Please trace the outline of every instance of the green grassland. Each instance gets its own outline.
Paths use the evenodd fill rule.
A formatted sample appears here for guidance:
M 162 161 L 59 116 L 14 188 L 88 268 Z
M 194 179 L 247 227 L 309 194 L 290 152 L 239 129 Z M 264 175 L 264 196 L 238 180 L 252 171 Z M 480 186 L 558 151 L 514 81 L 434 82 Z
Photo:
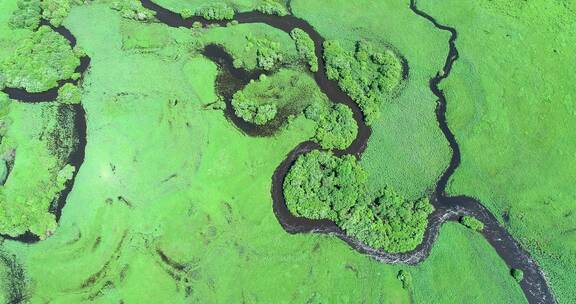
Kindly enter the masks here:
M 482 237 L 457 223 L 445 226 L 429 260 L 414 267 L 386 265 L 356 252 L 338 238 L 316 234 L 290 235 L 282 229 L 273 213 L 270 189 L 272 172 L 292 148 L 315 135 L 316 124 L 303 116 L 297 117 L 274 137 L 258 138 L 245 136 L 226 119 L 221 111 L 204 107 L 217 100 L 215 86 L 217 66 L 199 54 L 202 44 L 220 42 L 234 55 L 256 66 L 254 52 L 243 52 L 247 34 L 282 37 L 287 54 L 298 56 L 290 37 L 262 24 L 197 30 L 173 29 L 158 24 L 140 23 L 122 17 L 107 4 L 94 3 L 74 8 L 64 22 L 92 60 L 82 85 L 82 104 L 86 111 L 87 127 L 86 155 L 59 223 L 51 237 L 34 245 L 26 245 L 12 241 L 0 241 L 0 302 L 9 302 L 15 291 L 21 291 L 29 303 L 144 303 L 235 303 L 428 303 L 431 298 L 438 303 L 467 302 L 473 300 L 478 303 L 523 302 L 523 297 L 505 265 Z M 413 75 L 398 99 L 384 104 L 382 119 L 374 125 L 374 134 L 363 162 L 376 186 L 392 185 L 408 196 L 420 197 L 433 183 L 447 162 L 449 152 L 434 119 L 434 99 L 426 85 L 426 79 L 439 69 L 446 52 L 446 37 L 409 13 L 403 2 L 389 5 L 403 13 L 403 20 L 423 36 L 410 41 L 427 44 L 428 58 L 409 48 L 410 43 L 389 28 L 390 40 L 376 42 L 397 47 L 408 59 L 415 58 Z M 404 289 L 396 275 L 401 268 L 413 276 L 413 288 Z M 0 27 L 0 42 L 10 44 L 11 31 Z M 399 131 L 407 129 L 400 122 L 409 124 L 413 134 L 406 140 Z M 361 33 L 348 32 L 350 43 L 356 40 Z M 365 28 L 361 35 L 367 35 L 376 28 Z M 377 2 L 367 1 L 367 10 Z M 8 13 L 0 10 L 0 21 Z M 349 12 L 349 7 L 343 2 L 341 8 Z M 19 265 L 26 278 L 18 275 Z
M 440 236 L 429 257 L 416 267 L 405 267 L 413 276 L 413 299 L 415 303 L 527 303 L 526 299 L 515 281 L 509 274 L 509 270 L 506 265 L 481 235 L 461 225 L 454 223 L 447 223 L 442 227 Z
M 572 131 L 576 126 L 576 77 L 570 67 L 575 66 L 574 44 L 570 42 L 576 39 L 575 3 L 571 1 L 548 1 L 534 2 L 510 1 L 473 2 L 442 0 L 421 1 L 422 8 L 459 31 L 457 45 L 461 57 L 456 63 L 450 77 L 442 84 L 448 99 L 448 121 L 462 150 L 462 162 L 448 187 L 452 194 L 465 194 L 479 198 L 532 254 L 543 268 L 560 303 L 576 302 L 576 290 L 573 283 L 576 279 L 576 218 L 574 185 L 576 168 L 576 142 Z
M 438 126 L 435 115 L 436 99 L 428 87 L 428 81 L 443 66 L 448 50 L 448 35 L 435 29 L 431 24 L 413 13 L 408 6 L 408 1 L 324 1 L 304 1 L 296 0 L 291 3 L 294 14 L 307 20 L 327 39 L 337 40 L 352 52 L 355 42 L 364 39 L 373 44 L 375 49 L 388 46 L 393 48 L 409 62 L 409 77 L 400 93 L 381 103 L 380 118 L 372 124 L 373 132 L 362 158 L 362 163 L 371 177 L 370 182 L 375 189 L 390 185 L 403 195 L 415 199 L 420 197 L 428 190 L 433 188 L 437 179 L 448 164 L 450 153 L 449 147 Z

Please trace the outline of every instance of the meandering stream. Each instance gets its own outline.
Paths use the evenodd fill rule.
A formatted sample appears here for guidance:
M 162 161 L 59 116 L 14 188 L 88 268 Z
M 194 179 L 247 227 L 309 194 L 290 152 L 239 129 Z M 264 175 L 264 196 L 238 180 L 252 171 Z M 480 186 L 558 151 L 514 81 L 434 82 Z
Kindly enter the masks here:
M 454 62 L 459 58 L 456 43 L 458 35 L 456 29 L 439 23 L 431 16 L 418 9 L 415 0 L 410 0 L 410 9 L 417 15 L 430 21 L 439 30 L 450 32 L 449 52 L 442 70 L 429 81 L 430 89 L 438 98 L 436 113 L 439 126 L 446 138 L 452 151 L 450 164 L 438 180 L 435 191 L 431 197 L 435 210 L 429 217 L 429 221 L 422 243 L 410 252 L 393 254 L 371 248 L 348 236 L 334 223 L 328 220 L 312 220 L 293 216 L 286 206 L 283 194 L 283 185 L 284 179 L 294 161 L 301 155 L 315 149 L 319 149 L 319 145 L 311 141 L 303 142 L 291 151 L 277 168 L 272 177 L 272 195 L 274 212 L 280 224 L 288 233 L 308 233 L 312 232 L 332 234 L 342 239 L 355 249 L 380 261 L 388 263 L 418 264 L 429 255 L 443 223 L 450 220 L 454 221 L 465 215 L 471 215 L 482 221 L 485 227 L 482 233 L 509 267 L 523 270 L 524 278 L 520 284 L 527 298 L 530 303 L 555 303 L 542 271 L 530 256 L 487 209 L 477 200 L 464 196 L 448 196 L 445 192 L 447 182 L 460 163 L 460 150 L 455 138 L 446 121 L 446 98 L 438 86 L 441 81 L 449 76 Z M 356 103 L 338 87 L 338 83 L 327 78 L 323 61 L 322 46 L 324 39 L 307 21 L 291 15 L 281 17 L 263 14 L 258 12 L 237 13 L 234 19 L 239 23 L 263 23 L 288 33 L 295 28 L 303 29 L 314 42 L 316 55 L 319 59 L 319 70 L 313 74 L 318 86 L 331 101 L 345 104 L 352 110 L 358 126 L 358 135 L 351 145 L 345 149 L 332 151 L 337 155 L 351 154 L 360 159 L 371 134 L 371 129 L 365 124 L 363 115 Z M 158 20 L 168 26 L 191 28 L 196 20 L 204 25 L 211 24 L 225 25 L 228 21 L 207 21 L 200 17 L 184 19 L 178 14 L 162 7 L 149 0 L 141 0 L 142 5 L 146 8 L 154 11 Z M 220 48 L 205 49 L 205 55 L 218 63 L 232 75 L 245 83 L 256 77 L 256 73 L 233 68 L 232 58 Z M 59 81 L 59 86 L 46 92 L 36 93 L 27 93 L 24 89 L 8 88 L 4 90 L 12 99 L 28 102 L 39 102 L 55 100 L 60 85 L 73 80 Z M 86 142 L 86 124 L 84 110 L 79 104 L 76 108 L 76 129 L 80 139 L 79 147 L 68 161 L 78 169 L 83 161 Z M 225 114 L 238 128 L 250 135 L 251 126 L 240 120 L 228 106 Z M 67 196 L 73 185 L 74 177 L 62 193 L 59 202 L 51 211 L 59 218 Z M 74 46 L 77 40 L 65 27 L 52 28 L 62 35 Z M 9 238 L 23 242 L 34 242 L 39 239 L 28 233 L 17 238 Z M 90 63 L 89 57 L 83 57 L 77 71 L 83 73 Z

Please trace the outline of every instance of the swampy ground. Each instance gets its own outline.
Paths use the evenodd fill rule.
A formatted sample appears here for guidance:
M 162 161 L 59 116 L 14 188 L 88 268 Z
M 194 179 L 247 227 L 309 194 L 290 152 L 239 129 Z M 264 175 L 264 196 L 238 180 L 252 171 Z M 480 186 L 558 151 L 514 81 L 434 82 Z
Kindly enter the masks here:
M 443 224 L 428 257 L 416 265 L 386 264 L 359 252 L 335 236 L 313 233 L 287 234 L 274 214 L 270 182 L 276 168 L 297 145 L 314 137 L 316 123 L 302 115 L 298 115 L 272 136 L 248 136 L 238 129 L 217 106 L 219 66 L 201 54 L 202 45 L 220 44 L 235 58 L 241 58 L 245 69 L 256 69 L 258 62 L 245 37 L 264 38 L 278 42 L 284 65 L 308 77 L 305 65 L 297 64 L 299 54 L 289 34 L 260 22 L 198 29 L 172 28 L 160 22 L 144 22 L 123 17 L 121 12 L 111 9 L 112 1 L 97 0 L 73 6 L 63 23 L 92 60 L 81 81 L 83 110 L 86 126 L 84 157 L 55 227 L 50 226 L 47 238 L 31 243 L 0 236 L 0 303 L 526 303 L 528 299 L 510 273 L 510 268 L 481 234 L 453 221 Z M 447 194 L 472 196 L 486 206 L 538 263 L 558 303 L 575 302 L 576 244 L 573 182 L 576 169 L 576 141 L 570 134 L 576 120 L 573 64 L 576 6 L 569 1 L 540 4 L 503 0 L 478 3 L 447 0 L 419 0 L 417 6 L 441 23 L 458 29 L 457 47 L 460 55 L 449 76 L 439 84 L 447 100 L 447 122 L 461 148 L 461 163 L 448 183 Z M 381 117 L 371 125 L 372 133 L 359 164 L 369 173 L 368 188 L 392 187 L 408 199 L 431 196 L 453 153 L 437 122 L 437 98 L 430 89 L 429 81 L 444 67 L 451 36 L 411 10 L 409 0 L 316 1 L 294 0 L 288 2 L 291 14 L 308 22 L 324 39 L 335 39 L 352 51 L 357 40 L 364 39 L 399 52 L 409 64 L 409 75 L 402 88 L 381 104 Z M 12 122 L 3 137 L 15 146 L 16 162 L 25 160 L 20 167 L 14 165 L 5 185 L 29 186 L 28 181 L 40 180 L 30 192 L 40 192 L 43 180 L 65 165 L 64 156 L 52 150 L 55 134 L 41 130 L 59 129 L 58 134 L 75 134 L 73 121 L 56 101 L 34 104 L 7 99 L 2 109 L 3 120 Z M 19 41 L 31 34 L 31 30 L 9 28 L 8 20 L 17 7 L 17 0 L 0 0 L 0 62 L 11 55 Z M 159 5 L 176 12 L 200 9 L 207 1 L 156 0 Z M 239 12 L 253 11 L 263 1 L 227 1 Z M 411 284 L 399 279 L 400 270 L 410 275 Z

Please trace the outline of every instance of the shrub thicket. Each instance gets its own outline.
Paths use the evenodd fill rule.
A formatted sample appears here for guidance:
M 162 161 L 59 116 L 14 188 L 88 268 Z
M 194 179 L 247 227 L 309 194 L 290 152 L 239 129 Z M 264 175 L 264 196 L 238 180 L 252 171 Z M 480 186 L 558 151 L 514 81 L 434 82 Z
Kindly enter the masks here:
M 305 116 L 310 119 L 315 121 L 317 124 L 315 135 L 315 140 L 325 149 L 330 149 L 334 148 L 339 149 L 345 149 L 351 144 L 356 137 L 358 131 L 356 121 L 354 120 L 352 111 L 346 106 L 342 104 L 337 104 L 330 106 L 324 102 L 316 102 L 305 109 Z
M 261 75 L 260 79 L 252 81 L 248 84 L 240 91 L 234 94 L 232 104 L 238 116 L 252 119 L 252 115 L 247 115 L 243 116 L 239 115 L 238 110 L 245 110 L 254 111 L 260 106 L 273 104 L 278 113 L 282 113 L 277 118 L 277 126 L 279 126 L 288 115 L 296 115 L 301 114 L 310 103 L 328 103 L 326 98 L 319 89 L 313 79 L 308 75 L 299 71 L 286 69 L 281 69 L 270 76 Z M 267 115 L 268 120 L 275 119 L 271 115 Z M 270 111 L 266 111 L 267 114 L 274 114 Z
M 288 12 L 284 5 L 280 3 L 273 0 L 263 0 L 256 8 L 256 10 L 261 12 L 267 14 L 271 15 L 284 16 L 288 14 Z
M 351 208 L 367 203 L 366 186 L 367 174 L 356 161 L 354 157 L 349 155 L 342 158 L 336 157 L 329 153 L 315 150 L 299 157 L 285 178 L 284 191 L 287 206 L 293 214 L 313 219 L 329 219 L 336 221 L 347 218 Z
M 32 33 L 28 38 L 22 40 L 14 52 L 0 63 L 0 78 L 4 78 L 5 86 L 12 87 L 23 88 L 30 92 L 37 92 L 44 91 L 56 86 L 58 80 L 67 79 L 71 78 L 75 72 L 75 68 L 80 64 L 79 54 L 73 51 L 66 39 L 46 26 L 42 26 L 37 31 Z
M 271 103 L 259 104 L 249 98 L 241 91 L 235 93 L 232 100 L 232 105 L 234 109 L 236 115 L 240 117 L 245 121 L 259 125 L 263 125 L 275 118 L 277 111 L 277 106 Z
M 296 47 L 298 52 L 303 59 L 307 61 L 310 68 L 310 71 L 314 72 L 318 72 L 318 59 L 315 53 L 315 46 L 313 41 L 307 33 L 299 28 L 296 28 L 291 31 L 290 35 L 295 42 Z
M 467 215 L 460 218 L 460 222 L 464 225 L 469 228 L 480 232 L 481 231 L 484 229 L 484 225 L 481 221 L 476 218 L 472 216 L 467 216 Z
M 70 0 L 42 0 L 41 5 L 42 13 L 42 17 L 50 22 L 52 25 L 57 27 L 61 25 L 65 17 L 69 14 L 71 7 Z
M 81 101 L 81 90 L 76 86 L 70 83 L 66 83 L 61 87 L 59 88 L 58 93 L 57 101 L 61 103 L 68 104 L 79 104 Z
M 13 28 L 19 28 L 34 29 L 38 27 L 40 21 L 41 15 L 40 0 L 18 0 L 17 5 L 17 9 L 13 13 L 9 21 L 9 25 Z
M 123 0 L 117 1 L 112 3 L 112 8 L 120 12 L 122 17 L 128 19 L 140 21 L 150 21 L 154 19 L 154 12 L 143 7 L 140 1 L 136 0 Z
M 249 34 L 246 36 L 247 42 L 247 48 L 256 47 L 256 58 L 257 66 L 265 70 L 269 70 L 273 69 L 276 64 L 282 61 L 283 57 L 280 48 L 280 44 L 277 42 L 269 40 L 265 38 L 257 38 Z
M 217 2 L 201 7 L 196 10 L 196 15 L 202 16 L 205 20 L 230 20 L 234 18 L 235 12 L 233 8 L 222 2 Z
M 359 105 L 363 112 L 367 123 L 371 124 L 379 117 L 380 105 L 394 89 L 398 87 L 401 82 L 403 69 L 401 60 L 395 53 L 390 50 L 376 51 L 370 43 L 363 41 L 357 42 L 355 52 L 346 51 L 337 41 L 326 41 L 324 44 L 324 56 L 326 63 L 326 72 L 329 79 L 338 81 L 340 87 Z

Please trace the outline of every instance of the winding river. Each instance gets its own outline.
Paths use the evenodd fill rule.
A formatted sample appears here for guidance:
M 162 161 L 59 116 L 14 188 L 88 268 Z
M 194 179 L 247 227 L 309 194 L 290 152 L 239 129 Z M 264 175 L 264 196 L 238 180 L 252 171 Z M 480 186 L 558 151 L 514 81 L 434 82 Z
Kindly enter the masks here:
M 439 126 L 446 138 L 452 151 L 450 164 L 438 180 L 435 190 L 431 197 L 435 210 L 429 217 L 428 225 L 422 243 L 410 252 L 393 254 L 371 248 L 348 236 L 334 223 L 328 220 L 312 220 L 293 216 L 286 207 L 283 192 L 284 179 L 293 162 L 301 155 L 315 149 L 319 149 L 319 145 L 311 141 L 302 142 L 290 152 L 277 168 L 272 177 L 272 195 L 274 212 L 280 224 L 288 233 L 307 233 L 314 232 L 334 235 L 342 239 L 356 250 L 382 262 L 391 263 L 417 264 L 428 256 L 444 222 L 457 220 L 464 215 L 471 215 L 482 221 L 485 227 L 482 233 L 509 267 L 523 270 L 524 278 L 520 284 L 529 303 L 555 303 L 555 300 L 538 265 L 487 209 L 477 200 L 464 196 L 448 196 L 445 192 L 447 182 L 460 163 L 460 150 L 454 135 L 449 128 L 446 119 L 446 98 L 438 86 L 441 81 L 449 76 L 453 63 L 459 58 L 456 43 L 458 35 L 456 29 L 439 23 L 433 17 L 418 9 L 415 0 L 410 0 L 410 9 L 417 15 L 428 20 L 438 29 L 450 32 L 449 51 L 443 69 L 429 81 L 430 90 L 438 97 L 436 113 Z M 326 74 L 322 55 L 324 38 L 306 21 L 291 15 L 279 17 L 255 12 L 236 13 L 234 20 L 240 23 L 263 23 L 288 33 L 295 28 L 303 29 L 314 42 L 316 55 L 319 59 L 319 69 L 314 75 L 315 82 L 331 101 L 345 104 L 352 109 L 358 128 L 358 135 L 351 145 L 343 150 L 333 150 L 335 155 L 353 154 L 358 160 L 365 149 L 372 130 L 365 124 L 362 113 L 354 101 L 339 88 L 337 82 L 329 80 Z M 236 86 L 229 89 L 224 95 L 232 93 L 259 75 L 258 71 L 248 71 L 233 68 L 231 56 L 220 47 L 209 46 L 204 49 L 204 55 L 217 63 L 230 75 L 235 78 Z M 184 19 L 178 14 L 162 7 L 149 0 L 141 0 L 142 6 L 155 12 L 158 20 L 168 26 L 191 28 L 194 22 L 198 21 L 204 25 L 211 24 L 225 25 L 228 21 L 208 21 L 200 17 Z M 86 127 L 85 114 L 81 105 L 74 106 L 77 115 L 75 128 L 80 139 L 79 148 L 70 157 L 69 162 L 79 168 L 83 161 L 86 142 Z M 58 87 L 45 92 L 39 93 L 28 93 L 22 89 L 8 88 L 4 90 L 12 99 L 28 102 L 39 102 L 55 100 L 58 88 L 66 82 L 76 83 L 71 80 L 60 81 Z M 263 135 L 251 125 L 244 122 L 234 114 L 227 99 L 226 115 L 237 127 L 247 134 L 254 136 Z M 67 184 L 52 212 L 59 218 L 67 196 L 72 187 L 76 173 L 74 178 Z M 52 28 L 61 34 L 74 46 L 77 40 L 65 27 Z M 39 239 L 28 233 L 17 238 L 8 238 L 23 242 L 33 242 Z M 89 57 L 83 57 L 77 71 L 83 73 L 90 63 Z

